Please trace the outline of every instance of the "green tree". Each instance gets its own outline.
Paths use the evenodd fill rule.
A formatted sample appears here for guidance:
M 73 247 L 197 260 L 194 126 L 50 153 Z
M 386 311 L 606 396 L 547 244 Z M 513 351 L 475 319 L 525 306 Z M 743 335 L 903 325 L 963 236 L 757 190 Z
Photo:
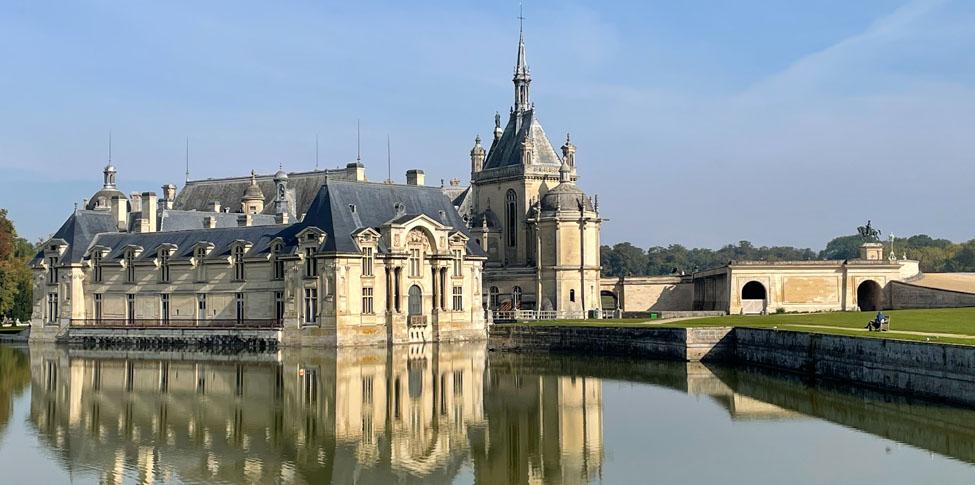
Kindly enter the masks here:
M 627 242 L 617 244 L 612 247 L 604 246 L 601 249 L 601 253 L 603 269 L 603 274 L 607 276 L 620 276 L 641 275 L 645 273 L 647 265 L 647 255 L 642 249 L 638 248 Z
M 29 319 L 31 311 L 31 288 L 30 271 L 28 267 L 28 261 L 34 253 L 34 248 L 29 242 L 17 236 L 13 223 L 8 217 L 6 209 L 0 209 L 0 316 L 25 320 Z

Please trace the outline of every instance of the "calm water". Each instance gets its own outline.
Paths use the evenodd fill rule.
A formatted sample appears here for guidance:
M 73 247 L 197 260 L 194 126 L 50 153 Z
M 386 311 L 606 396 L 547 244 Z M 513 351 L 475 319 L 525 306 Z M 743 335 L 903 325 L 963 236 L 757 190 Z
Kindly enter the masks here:
M 975 471 L 975 411 L 920 403 L 860 390 L 808 385 L 794 378 L 750 370 L 689 364 L 487 353 L 483 345 L 442 345 L 391 349 L 285 352 L 276 355 L 220 356 L 201 354 L 118 353 L 57 348 L 0 346 L 0 483 L 140 483 L 149 482 L 216 483 L 744 483 L 757 484 L 852 483 L 973 483 Z

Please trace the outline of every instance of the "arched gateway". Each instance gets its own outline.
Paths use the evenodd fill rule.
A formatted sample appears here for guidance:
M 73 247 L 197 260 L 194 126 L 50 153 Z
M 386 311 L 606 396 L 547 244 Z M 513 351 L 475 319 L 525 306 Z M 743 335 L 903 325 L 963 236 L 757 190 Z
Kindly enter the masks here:
M 882 309 L 882 302 L 883 290 L 877 282 L 872 280 L 866 280 L 859 284 L 857 288 L 857 305 L 861 311 L 878 311 Z
M 742 287 L 741 294 L 741 314 L 761 314 L 766 312 L 767 306 L 767 291 L 764 285 L 757 281 L 750 281 Z

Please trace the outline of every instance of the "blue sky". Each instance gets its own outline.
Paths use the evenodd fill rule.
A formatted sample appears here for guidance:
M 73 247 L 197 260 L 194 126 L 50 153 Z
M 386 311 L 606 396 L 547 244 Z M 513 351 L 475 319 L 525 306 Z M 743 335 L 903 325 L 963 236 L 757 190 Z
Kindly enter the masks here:
M 557 146 L 568 130 L 577 146 L 582 189 L 600 196 L 604 244 L 628 240 L 642 246 L 679 242 L 691 246 L 716 246 L 735 241 L 820 247 L 834 235 L 851 233 L 869 217 L 883 230 L 901 235 L 924 233 L 962 241 L 975 237 L 975 162 L 975 1 L 692 1 L 630 2 L 529 2 L 525 5 L 527 53 L 533 76 L 532 93 L 542 124 Z M 183 179 L 184 138 L 190 137 L 192 178 L 275 171 L 281 162 L 289 171 L 314 168 L 315 134 L 319 134 L 321 166 L 340 166 L 355 158 L 355 121 L 361 119 L 363 159 L 372 180 L 385 178 L 385 136 L 391 136 L 394 179 L 410 168 L 424 168 L 430 182 L 469 175 L 468 153 L 475 135 L 489 138 L 495 111 L 506 112 L 512 101 L 511 75 L 517 40 L 517 2 L 199 2 L 99 1 L 47 2 L 6 0 L 0 8 L 0 207 L 8 208 L 21 233 L 33 239 L 50 235 L 78 202 L 100 188 L 109 131 L 113 132 L 113 158 L 123 191 L 148 190 Z

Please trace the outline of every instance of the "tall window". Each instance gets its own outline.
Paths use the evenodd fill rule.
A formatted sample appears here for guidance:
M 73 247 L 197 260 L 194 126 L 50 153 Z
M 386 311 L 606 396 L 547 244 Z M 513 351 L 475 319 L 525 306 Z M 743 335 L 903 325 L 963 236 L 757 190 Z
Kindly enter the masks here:
M 363 250 L 363 259 L 362 276 L 373 276 L 373 263 L 374 261 L 373 248 L 369 247 L 365 247 Z
M 56 284 L 58 281 L 58 270 L 57 266 L 58 262 L 58 258 L 56 257 L 49 257 L 48 260 L 49 265 L 48 276 L 48 284 Z
M 284 262 L 281 258 L 281 244 L 277 243 L 272 246 L 272 253 L 273 271 L 272 278 L 277 280 L 284 279 Z
M 56 292 L 48 293 L 47 306 L 47 323 L 53 323 L 57 321 L 59 314 L 59 306 L 58 295 Z
M 304 305 L 304 323 L 313 324 L 317 322 L 318 306 L 318 290 L 315 288 L 305 288 Z
M 575 291 L 574 289 L 570 289 L 569 294 L 569 298 L 570 302 L 575 302 L 576 300 L 576 296 Z
M 127 294 L 126 305 L 126 323 L 130 325 L 135 323 L 136 308 L 135 301 L 135 294 Z
M 453 289 L 452 299 L 453 307 L 453 311 L 463 311 L 463 286 L 454 286 Z
M 135 258 L 134 251 L 130 249 L 125 252 L 124 260 L 126 264 L 126 283 L 135 283 L 136 275 L 134 261 Z
M 206 271 L 205 264 L 206 252 L 206 248 L 200 247 L 195 250 L 194 257 L 196 261 L 196 277 L 197 281 L 206 281 Z
M 506 194 L 505 211 L 505 228 L 507 236 L 507 242 L 508 246 L 513 247 L 517 245 L 517 197 L 514 190 L 509 189 Z
M 362 314 L 374 314 L 374 289 L 371 287 L 363 287 L 362 290 Z
M 305 277 L 318 277 L 318 271 L 317 262 L 315 256 L 317 253 L 317 249 L 313 247 L 309 247 L 305 249 Z
M 275 307 L 274 310 L 275 319 L 278 323 L 282 322 L 284 313 L 284 301 L 283 292 L 277 290 L 274 294 Z
M 103 295 L 99 293 L 93 294 L 94 300 L 94 316 L 95 320 L 99 320 L 100 321 L 103 317 Z
M 93 282 L 97 283 L 101 283 L 103 281 L 102 260 L 103 257 L 101 251 L 96 251 L 92 253 L 93 277 Z
M 523 293 L 521 286 L 514 286 L 512 292 L 512 297 L 513 309 L 520 309 L 521 305 Z
M 409 259 L 410 277 L 420 277 L 421 260 L 421 250 L 418 248 L 411 248 L 410 251 Z
M 453 276 L 458 277 L 462 276 L 462 250 L 458 249 L 452 250 L 453 256 Z
M 207 316 L 207 296 L 205 293 L 197 294 L 197 320 L 205 320 Z
M 493 310 L 497 309 L 498 305 L 499 293 L 499 288 L 495 286 L 491 286 L 489 290 L 489 309 Z
M 244 319 L 244 313 L 245 309 L 244 302 L 244 294 L 239 292 L 235 294 L 235 316 L 237 323 L 241 323 Z
M 170 295 L 164 293 L 160 295 L 160 315 L 161 319 L 164 323 L 168 323 L 170 320 Z
M 244 247 L 239 245 L 234 247 L 232 254 L 232 260 L 234 268 L 234 279 L 238 281 L 244 281 L 245 277 L 244 262 Z
M 165 283 L 170 282 L 170 250 L 166 249 L 161 251 L 159 255 L 160 263 L 160 282 Z

